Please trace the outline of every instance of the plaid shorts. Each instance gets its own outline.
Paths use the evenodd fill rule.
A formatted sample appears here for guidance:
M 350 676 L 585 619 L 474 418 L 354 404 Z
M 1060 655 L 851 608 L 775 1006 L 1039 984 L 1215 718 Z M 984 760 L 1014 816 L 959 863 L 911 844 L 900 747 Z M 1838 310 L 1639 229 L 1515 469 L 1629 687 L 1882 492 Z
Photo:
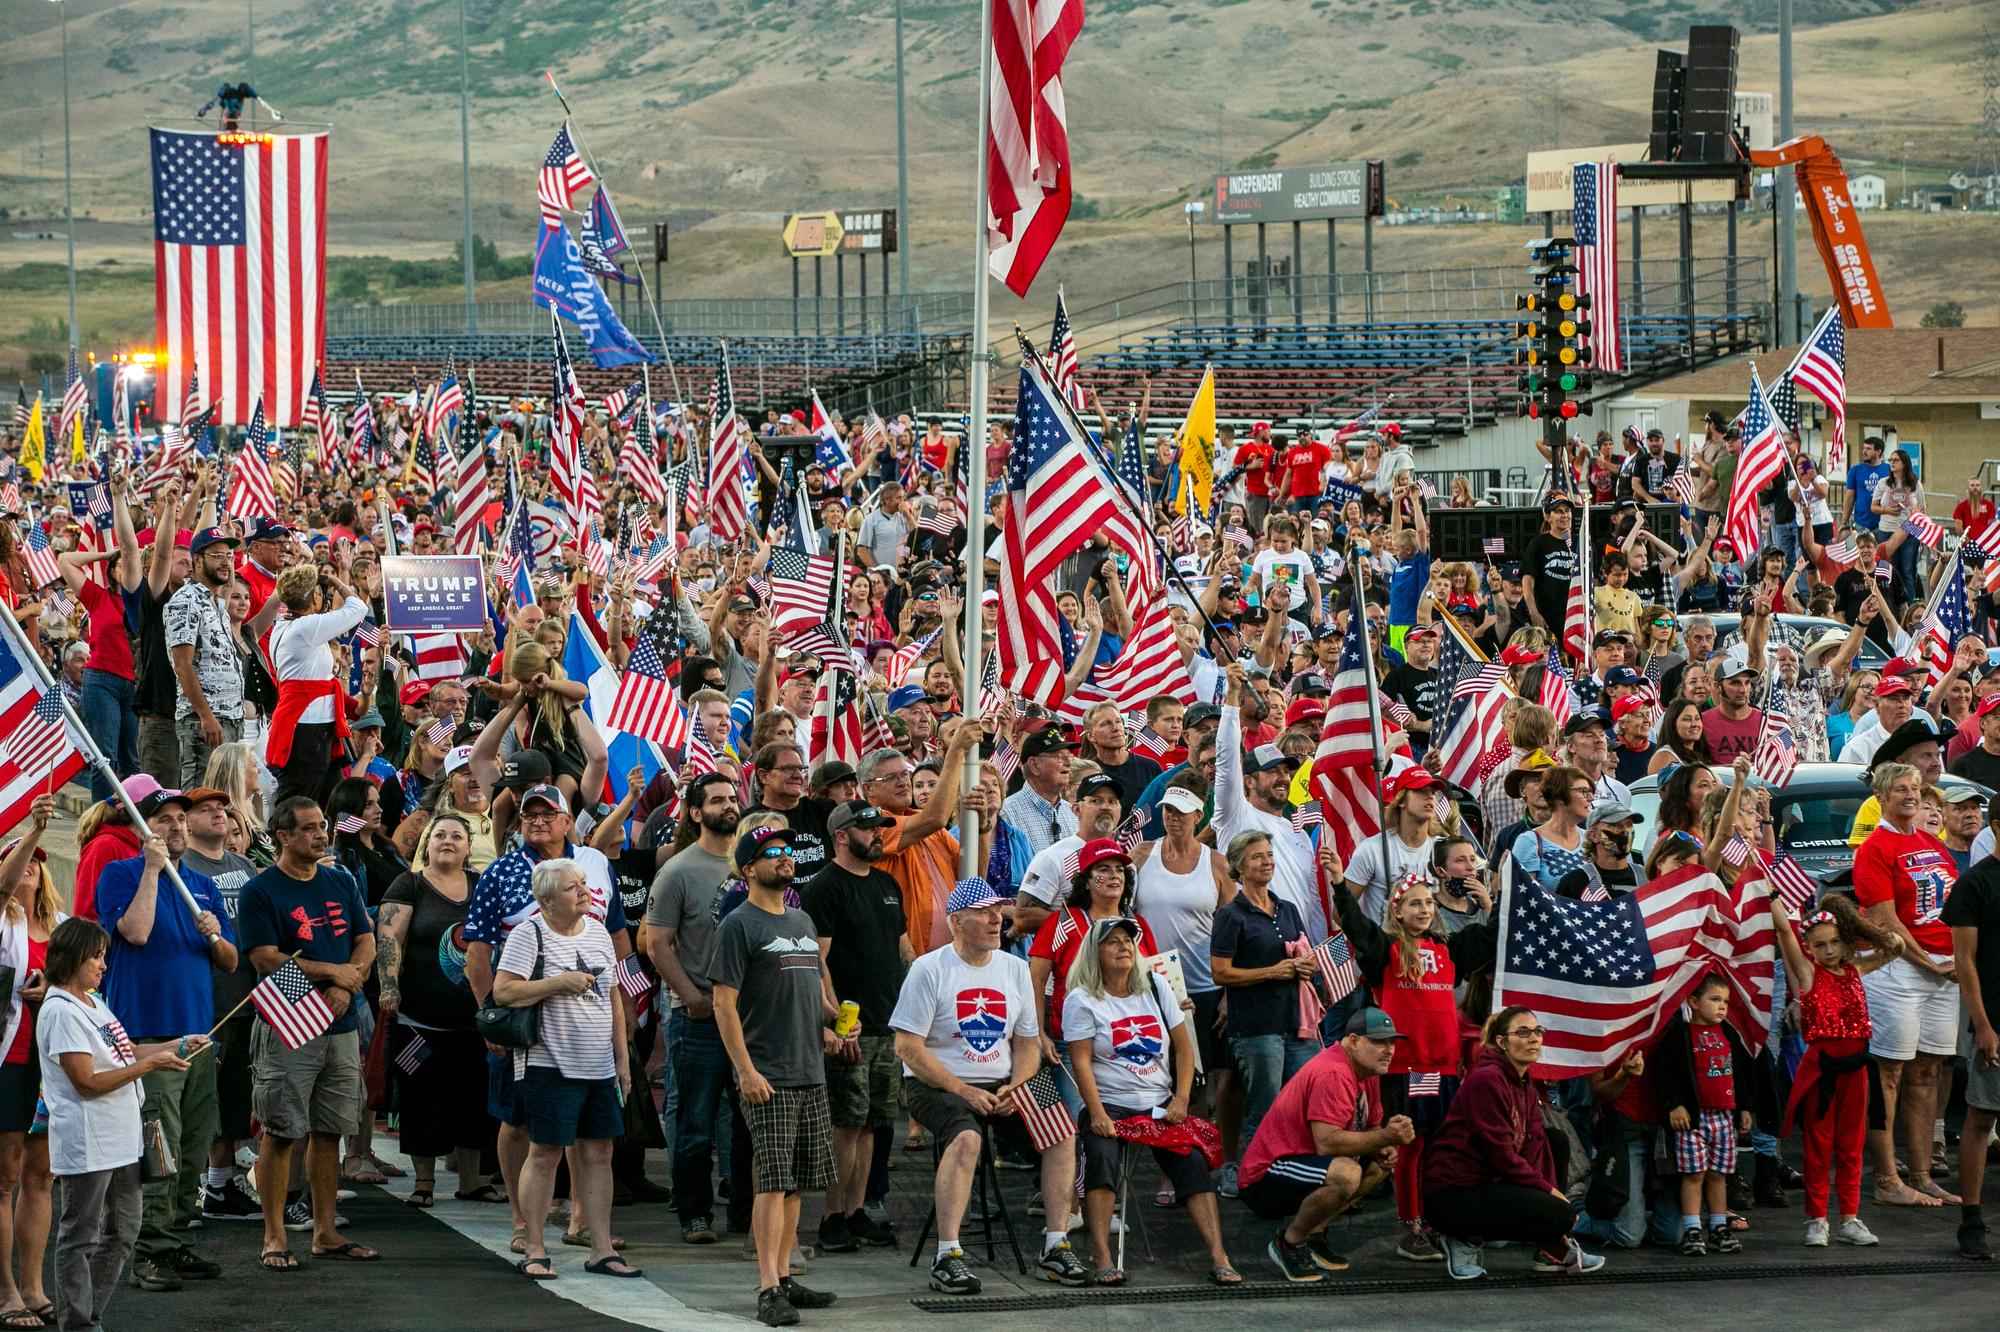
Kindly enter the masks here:
M 1673 1131 L 1675 1164 L 1678 1174 L 1691 1175 L 1713 1172 L 1727 1175 L 1735 1171 L 1737 1159 L 1737 1135 L 1734 1112 L 1720 1109 L 1703 1109 L 1698 1111 L 1695 1128 Z
M 775 1087 L 771 1099 L 759 1105 L 743 1101 L 741 1107 L 754 1147 L 754 1190 L 759 1193 L 788 1193 L 824 1190 L 835 1182 L 836 1174 L 831 1142 L 831 1124 L 825 1086 Z

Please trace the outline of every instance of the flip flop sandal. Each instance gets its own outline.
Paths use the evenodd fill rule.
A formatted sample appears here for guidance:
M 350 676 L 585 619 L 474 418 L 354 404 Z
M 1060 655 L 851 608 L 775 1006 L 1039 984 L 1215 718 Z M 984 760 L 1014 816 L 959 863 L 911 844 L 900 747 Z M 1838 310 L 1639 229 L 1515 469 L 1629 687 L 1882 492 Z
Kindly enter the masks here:
M 290 1250 L 265 1251 L 259 1255 L 259 1265 L 266 1271 L 282 1273 L 292 1273 L 300 1270 L 300 1265 Z
M 633 1268 L 615 1255 L 591 1262 L 586 1262 L 585 1267 L 586 1272 L 593 1274 L 627 1279 L 643 1277 L 643 1269 Z M 614 1263 L 620 1263 L 624 1270 L 615 1270 L 610 1266 Z
M 456 1200 L 472 1202 L 506 1204 L 508 1200 L 507 1195 L 491 1183 L 481 1184 L 470 1190 L 455 1191 L 453 1196 Z
M 1154 1200 L 1154 1206 L 1159 1209 L 1172 1209 L 1180 1206 L 1180 1202 L 1174 1189 L 1170 1187 L 1157 1190 Z
M 371 1152 L 364 1156 L 375 1168 L 391 1179 L 407 1177 L 408 1172 L 401 1167 L 391 1163 L 383 1161 L 380 1157 Z
M 1242 1276 L 1233 1266 L 1223 1265 L 1210 1270 L 1208 1277 L 1211 1283 L 1221 1286 L 1232 1286 L 1241 1284 L 1243 1280 Z
M 413 1189 L 405 1200 L 408 1205 L 423 1209 L 431 1209 L 434 1204 L 434 1191 L 430 1189 Z
M 559 1278 L 550 1258 L 546 1256 L 524 1258 L 515 1266 L 523 1275 L 534 1281 L 551 1281 Z
M 1116 1268 L 1098 1269 L 1093 1275 L 1092 1280 L 1093 1285 L 1109 1287 L 1126 1284 L 1127 1276 L 1123 1270 Z
M 55 1325 L 57 1310 L 54 1302 L 45 1302 L 33 1308 L 33 1312 L 48 1325 Z
M 328 1250 L 313 1250 L 312 1255 L 315 1259 L 353 1261 L 358 1262 L 372 1262 L 381 1260 L 382 1253 L 353 1241 L 346 1241 Z
M 574 1247 L 592 1248 L 594 1243 L 593 1237 L 588 1227 L 574 1232 L 565 1231 L 561 1237 L 562 1244 Z M 622 1251 L 626 1246 L 626 1242 L 623 1238 L 614 1236 L 611 1241 L 614 1250 Z
M 24 1329 L 40 1328 L 45 1326 L 44 1320 L 32 1310 L 23 1307 L 0 1313 L 0 1327 Z

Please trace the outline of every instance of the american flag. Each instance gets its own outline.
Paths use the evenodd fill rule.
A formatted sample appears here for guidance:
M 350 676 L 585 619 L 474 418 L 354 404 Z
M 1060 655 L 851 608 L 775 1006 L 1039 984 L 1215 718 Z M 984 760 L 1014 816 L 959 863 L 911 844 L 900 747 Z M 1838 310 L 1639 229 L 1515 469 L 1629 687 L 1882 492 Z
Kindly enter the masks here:
M 1617 163 L 1608 161 L 1573 164 L 1573 222 L 1578 290 L 1590 298 L 1590 332 L 1588 343 L 1595 368 L 1612 373 L 1623 371 L 1618 286 L 1619 253 L 1617 223 Z
M 353 401 L 347 421 L 350 462 L 357 468 L 365 468 L 371 465 L 375 438 L 373 412 L 357 368 L 355 375 L 355 387 Z
M 585 457 L 582 437 L 584 400 L 576 378 L 559 317 L 552 308 L 553 372 L 550 437 L 551 472 L 556 492 L 580 532 L 593 516 L 585 508 L 585 484 L 590 469 Z
M 453 548 L 458 555 L 472 555 L 479 551 L 484 530 L 485 513 L 491 501 L 485 443 L 475 440 L 455 465 L 456 481 L 452 496 Z
M 603 405 L 607 418 L 614 420 L 622 416 L 630 402 L 644 397 L 644 380 L 636 380 L 614 391 L 604 397 Z
M 1936 573 L 1932 592 L 1917 627 L 1915 638 L 1929 665 L 1928 685 L 1935 686 L 1949 669 L 1957 644 L 1971 633 L 1972 621 L 1965 586 L 1961 548 Z
M 37 667 L 23 660 L 15 635 L 8 634 L 0 655 L 0 833 L 12 828 L 27 815 L 34 797 L 60 786 L 84 767 L 84 759 L 67 729 L 59 691 L 43 688 Z
M 1551 644 L 1539 688 L 1539 703 L 1555 714 L 1558 726 L 1564 724 L 1575 712 L 1576 700 L 1572 687 L 1572 676 L 1561 660 L 1560 651 Z
M 1722 846 L 1720 854 L 1724 862 L 1733 867 L 1741 867 L 1751 859 L 1752 851 L 1748 843 L 1739 835 L 1734 835 Z
M 1332 935 L 1314 947 L 1312 952 L 1317 964 L 1317 977 L 1323 997 L 1328 1005 L 1338 1004 L 1358 987 L 1360 978 L 1347 936 L 1343 932 Z
M 1561 648 L 1580 664 L 1590 661 L 1593 620 L 1591 598 L 1587 585 L 1591 552 L 1581 549 L 1577 555 L 1577 567 L 1570 584 L 1561 638 Z
M 1084 23 L 1084 0 L 1016 0 L 993 11 L 994 81 L 985 145 L 988 159 L 989 270 L 1019 296 L 1025 296 L 1066 221 L 1071 203 L 1070 155 L 1061 74 L 1062 63 Z
M 420 1032 L 411 1030 L 407 1041 L 393 1061 L 405 1075 L 414 1075 L 432 1052 Z
M 458 723 L 455 717 L 448 715 L 432 723 L 424 732 L 424 739 L 434 747 L 445 747 L 456 733 Z
M 1824 547 L 1825 558 L 1831 563 L 1850 568 L 1857 563 L 1860 557 L 1858 549 L 1850 539 L 1843 537 Z
M 1760 547 L 1758 495 L 1784 470 L 1786 457 L 1781 431 L 1765 390 L 1753 364 L 1750 400 L 1743 417 L 1741 450 L 1728 501 L 1723 530 L 1735 550 L 1746 559 Z
M 650 410 L 641 409 L 632 429 L 626 434 L 619 451 L 618 470 L 634 483 L 646 505 L 656 508 L 666 503 L 667 485 L 658 468 L 658 447 Z
M 1311 828 L 1323 826 L 1324 819 L 1320 802 L 1316 800 L 1308 800 L 1294 809 L 1290 817 L 1291 826 L 1295 832 L 1308 832 Z
M 1685 507 L 1692 508 L 1696 500 L 1696 493 L 1691 474 L 1684 467 L 1676 470 L 1667 482 L 1667 491 L 1674 500 Z
M 1903 521 L 1901 529 L 1927 547 L 1937 549 L 1946 534 L 1944 529 L 1925 512 L 1917 511 Z
M 156 344 L 166 350 L 159 390 L 169 402 L 179 400 L 197 365 L 206 371 L 220 422 L 246 422 L 259 398 L 268 403 L 276 425 L 296 424 L 324 343 L 324 261 L 328 134 L 253 136 L 251 143 L 224 145 L 214 134 L 151 130 L 156 274 Z
M 1771 1015 L 1773 935 L 1764 894 L 1746 883 L 1733 890 L 1699 865 L 1691 865 L 1606 902 L 1580 902 L 1555 895 L 1530 879 L 1512 886 L 1499 907 L 1499 946 L 1493 1005 L 1523 1004 L 1535 1010 L 1546 1032 L 1540 1072 L 1553 1076 L 1603 1068 L 1653 1037 L 1706 974 L 1718 970 L 1731 982 L 1734 1025 L 1753 1049 L 1760 1046 Z
M 1009 783 L 1020 762 L 1020 754 L 1010 742 L 1001 739 L 997 745 L 991 760 L 1000 774 L 1003 784 Z
M 773 626 L 783 645 L 819 658 L 835 669 L 852 665 L 852 657 L 833 638 L 835 630 L 830 621 L 832 592 L 839 572 L 832 556 L 807 554 L 795 545 L 780 545 L 771 552 L 769 570 Z
M 1173 747 L 1138 716 L 1124 718 L 1131 752 L 1157 763 L 1163 763 L 1163 756 Z
M 366 819 L 360 814 L 351 813 L 337 816 L 333 829 L 336 835 L 353 835 L 364 831 L 368 825 Z
M 1845 422 L 1845 363 L 1844 328 L 1836 306 L 1829 308 L 1787 371 L 1787 378 L 1811 391 L 1828 409 L 1831 416 L 1826 464 L 1829 471 L 1838 474 L 1844 466 Z
M 615 700 L 605 724 L 609 729 L 629 733 L 672 750 L 686 744 L 690 721 L 678 698 L 675 688 L 680 643 L 674 626 L 675 615 L 670 607 L 661 606 L 650 616 L 619 679 Z
M 1407 1094 L 1413 1098 L 1438 1097 L 1441 1093 L 1441 1075 L 1435 1072 L 1421 1074 L 1413 1073 L 1409 1075 Z
M 868 739 L 872 712 L 864 719 L 857 677 L 851 672 L 826 671 L 818 678 L 808 736 L 807 759 L 813 765 L 835 760 L 853 763 L 871 746 Z
M 13 417 L 13 432 L 18 435 L 25 433 L 31 420 L 31 409 L 25 390 L 25 381 L 17 385 L 17 397 Z
M 382 633 L 378 626 L 370 619 L 365 619 L 354 629 L 353 638 L 355 645 L 364 648 L 372 648 L 382 646 Z
M 23 499 L 17 483 L 10 479 L 0 486 L 0 513 L 17 516 L 26 513 Z
M 636 1001 L 651 996 L 655 980 L 645 971 L 640 955 L 634 954 L 619 962 L 614 971 L 614 978 L 619 989 Z
M 1225 542 L 1238 547 L 1247 552 L 1253 548 L 1254 540 L 1249 531 L 1238 524 L 1229 524 L 1223 528 L 1222 537 Z
M 268 442 L 263 402 L 260 396 L 253 409 L 244 443 L 233 467 L 225 512 L 246 519 L 260 516 L 275 520 L 277 516 L 277 505 L 267 453 Z
M 707 490 L 709 501 L 708 523 L 712 537 L 724 542 L 740 540 L 748 528 L 748 500 L 742 472 L 748 455 L 745 429 L 736 410 L 726 342 L 722 347 L 716 382 L 716 398 L 711 420 L 711 441 Z
M 1796 432 L 1799 428 L 1800 416 L 1795 385 L 1788 374 L 1777 379 L 1769 386 L 1769 397 L 1774 411 L 1783 427 L 1788 431 Z
M 886 424 L 871 406 L 864 417 L 861 435 L 861 442 L 864 449 L 879 448 L 887 445 L 890 436 Z
M 1067 311 L 1063 290 L 1058 286 L 1055 315 L 1050 337 L 1050 360 L 1055 386 L 1079 414 L 1086 409 L 1085 396 L 1078 377 L 1079 365 L 1076 344 Z
M 1819 892 L 1819 885 L 1792 856 L 1780 854 L 1774 860 L 1770 877 L 1779 894 L 1781 900 L 1795 916 L 1816 900 Z
M 433 680 L 463 675 L 466 661 L 460 636 L 455 633 L 437 633 L 433 634 L 411 634 L 410 641 L 417 662 L 416 673 L 418 679 Z
M 270 1025 L 274 1034 L 290 1050 L 296 1050 L 327 1030 L 334 1023 L 335 1015 L 294 959 L 288 959 L 254 988 L 250 997 L 253 1007 Z
M 74 481 L 67 483 L 69 508 L 72 514 L 85 521 L 98 532 L 108 531 L 113 525 L 113 513 L 110 484 L 106 481 Z
M 1506 544 L 1503 538 L 1490 537 L 1483 540 L 1482 547 L 1484 553 L 1488 558 L 1503 556 L 1506 552 Z
M 88 407 L 88 389 L 78 367 L 76 350 L 74 346 L 69 349 L 64 391 L 59 412 L 58 436 L 66 441 L 71 438 L 73 425 L 83 419 Z
M 1042 1152 L 1075 1137 L 1077 1126 L 1063 1100 L 1052 1072 L 1044 1067 L 1015 1090 L 1011 1098 L 1036 1151 Z
M 1312 788 L 1319 792 L 1326 830 L 1332 834 L 1342 861 L 1351 860 L 1355 847 L 1380 830 L 1381 804 L 1375 778 L 1374 757 L 1379 738 L 1374 734 L 1369 703 L 1371 682 L 1367 668 L 1366 618 L 1359 605 L 1353 608 L 1330 691 L 1321 737 L 1312 767 Z
M 1765 715 L 1759 741 L 1753 755 L 1752 768 L 1753 773 L 1775 787 L 1783 787 L 1789 782 L 1799 763 L 1799 754 L 1794 735 L 1787 719 L 1775 710 L 1768 710 Z
M 30 577 L 36 588 L 44 588 L 64 581 L 46 530 L 40 522 L 32 522 L 28 525 L 25 546 L 25 554 Z
M 448 449 L 451 423 L 464 412 L 464 392 L 456 375 L 454 360 L 449 352 L 442 379 L 430 401 L 426 426 L 427 432 Z
M 301 412 L 300 429 L 308 433 L 314 444 L 315 460 L 322 473 L 329 476 L 337 469 L 340 459 L 340 451 L 335 435 L 335 422 L 327 401 L 319 369 L 315 368 L 311 384 Z
M 1415 716 L 1409 707 L 1399 700 L 1385 697 L 1381 705 L 1383 715 L 1392 723 L 1400 728 L 1407 729 L 1415 720 Z
M 890 659 L 884 673 L 886 685 L 892 690 L 904 682 L 911 671 L 936 641 L 942 632 L 942 624 L 940 627 L 897 650 Z
M 1497 750 L 1507 751 L 1503 714 L 1514 693 L 1507 683 L 1505 666 L 1465 656 L 1455 683 L 1451 684 L 1448 700 L 1434 732 L 1433 751 L 1437 754 L 1443 779 L 1470 790 L 1476 786 L 1486 758 Z M 1446 634 L 1447 652 L 1457 643 L 1454 636 Z M 1451 678 L 1440 675 L 1441 682 Z
M 538 175 L 537 194 L 543 221 L 558 227 L 562 226 L 564 211 L 578 211 L 574 201 L 575 192 L 597 179 L 583 160 L 572 139 L 569 123 L 564 121 L 553 141 Z

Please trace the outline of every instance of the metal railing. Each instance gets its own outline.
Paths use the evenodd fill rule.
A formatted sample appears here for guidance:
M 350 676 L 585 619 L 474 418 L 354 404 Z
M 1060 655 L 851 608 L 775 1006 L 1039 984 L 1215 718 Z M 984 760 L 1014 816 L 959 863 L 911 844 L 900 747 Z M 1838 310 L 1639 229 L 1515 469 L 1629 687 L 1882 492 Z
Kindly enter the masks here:
M 863 323 L 861 302 L 852 295 L 842 304 L 830 296 L 817 301 L 808 293 L 795 305 L 790 297 L 664 300 L 658 304 L 661 324 L 669 335 L 753 335 L 856 336 L 892 333 L 961 332 L 970 326 L 972 303 L 969 291 L 911 293 L 870 297 Z M 328 306 L 327 336 L 451 335 L 465 332 L 467 307 L 462 303 Z M 529 301 L 478 302 L 475 307 L 480 333 L 547 335 L 549 311 Z M 646 336 L 652 333 L 652 318 L 640 300 L 613 301 L 620 318 L 635 335 Z

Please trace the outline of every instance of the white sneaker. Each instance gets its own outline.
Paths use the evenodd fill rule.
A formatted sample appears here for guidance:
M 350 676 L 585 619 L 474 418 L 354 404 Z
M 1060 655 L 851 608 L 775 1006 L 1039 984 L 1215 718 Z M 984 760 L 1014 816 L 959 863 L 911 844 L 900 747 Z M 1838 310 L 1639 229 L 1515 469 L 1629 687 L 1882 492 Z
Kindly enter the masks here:
M 1804 1244 L 1808 1247 L 1829 1247 L 1829 1223 L 1825 1218 L 1807 1219 L 1805 1230 Z
M 1838 1230 L 1837 1237 L 1843 1244 L 1858 1246 L 1870 1246 L 1879 1244 L 1879 1238 L 1857 1217 L 1843 1221 Z

